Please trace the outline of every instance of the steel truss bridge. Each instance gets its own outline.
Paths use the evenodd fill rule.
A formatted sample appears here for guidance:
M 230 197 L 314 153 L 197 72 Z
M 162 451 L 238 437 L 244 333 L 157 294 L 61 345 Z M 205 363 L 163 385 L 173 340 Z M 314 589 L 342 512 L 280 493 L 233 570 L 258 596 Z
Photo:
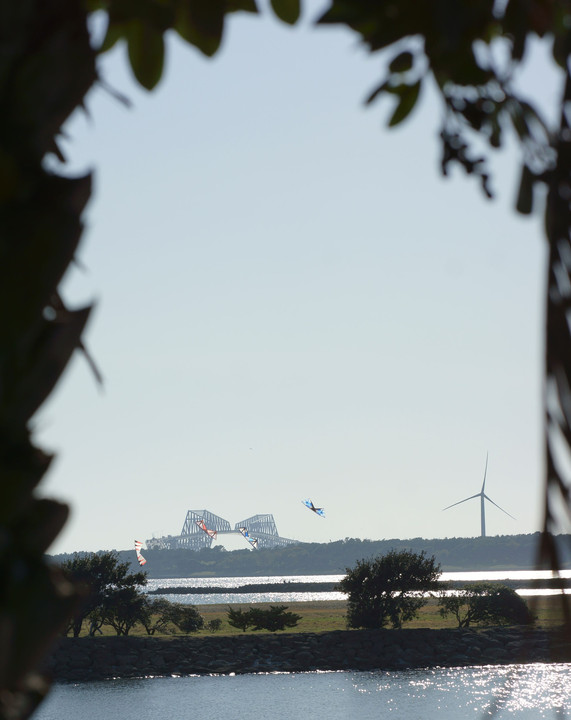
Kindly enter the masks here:
M 146 544 L 148 549 L 181 549 L 198 550 L 211 547 L 213 540 L 198 524 L 203 521 L 207 529 L 216 532 L 217 536 L 233 534 L 241 535 L 240 528 L 246 528 L 250 536 L 258 540 L 258 548 L 269 548 L 282 547 L 297 543 L 298 541 L 280 536 L 272 514 L 256 515 L 236 523 L 233 529 L 228 521 L 205 509 L 203 510 L 188 510 L 180 535 L 147 539 Z M 248 548 L 248 542 L 244 538 L 244 549 Z

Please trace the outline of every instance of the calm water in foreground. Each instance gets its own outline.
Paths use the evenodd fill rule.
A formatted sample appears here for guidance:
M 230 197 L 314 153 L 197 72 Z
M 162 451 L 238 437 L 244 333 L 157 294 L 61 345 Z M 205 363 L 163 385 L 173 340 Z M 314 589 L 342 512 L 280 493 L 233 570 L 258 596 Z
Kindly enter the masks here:
M 76 684 L 56 685 L 34 716 L 34 720 L 61 720 L 66 717 L 87 720 L 194 720 L 200 716 L 211 720 L 242 720 L 258 718 L 266 720 L 377 720 L 384 718 L 395 720 L 473 720 L 492 717 L 501 720 L 533 720 L 541 718 L 571 718 L 571 664 L 535 664 L 527 665 L 444 668 L 396 671 L 291 673 L 128 679 Z M 198 604 L 216 602 L 250 602 L 337 599 L 337 593 L 269 593 L 167 596 L 172 600 Z M 246 584 L 283 581 L 339 581 L 341 576 L 302 576 L 298 577 L 180 579 L 150 580 L 149 588 L 176 586 L 199 586 L 234 587 Z M 446 573 L 444 579 L 499 579 L 513 577 L 514 573 L 474 573 L 464 574 Z M 514 577 L 536 578 L 537 572 L 518 573 Z
M 250 718 L 269 720 L 377 720 L 382 717 L 397 720 L 462 720 L 494 717 L 503 720 L 534 720 L 540 718 L 569 718 L 571 705 L 571 664 L 534 664 L 530 665 L 497 666 L 380 672 L 326 672 L 130 679 L 55 686 L 49 697 L 34 716 L 35 720 L 60 720 L 64 718 L 80 718 L 84 720 L 195 720 L 199 717 L 211 720 L 234 720 Z

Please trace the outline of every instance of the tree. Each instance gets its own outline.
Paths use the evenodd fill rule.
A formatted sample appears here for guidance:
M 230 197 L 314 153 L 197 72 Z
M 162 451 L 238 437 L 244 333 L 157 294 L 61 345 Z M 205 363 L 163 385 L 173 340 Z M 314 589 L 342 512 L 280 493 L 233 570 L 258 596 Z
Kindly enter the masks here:
M 221 629 L 222 625 L 222 620 L 219 618 L 214 618 L 208 622 L 207 625 L 207 629 L 211 632 L 217 632 Z
M 189 605 L 184 605 L 180 603 L 173 603 L 172 617 L 172 621 L 182 632 L 186 633 L 195 632 L 203 628 L 204 624 L 204 620 L 196 608 L 196 607 Z
M 148 635 L 154 635 L 156 631 L 163 634 L 172 623 L 176 613 L 176 609 L 173 603 L 163 598 L 157 598 L 151 599 L 146 595 L 140 613 L 139 620 L 144 627 Z
M 253 620 L 250 611 L 244 611 L 240 608 L 234 609 L 229 605 L 227 613 L 229 625 L 241 629 L 244 633 L 247 629 L 247 628 L 253 625 Z
M 287 612 L 287 606 L 283 605 L 271 606 L 267 609 L 250 607 L 247 611 L 240 609 L 233 609 L 230 605 L 228 608 L 228 621 L 230 625 L 245 631 L 251 626 L 254 630 L 267 630 L 272 632 L 283 630 L 287 627 L 295 627 L 302 618 L 302 616 L 291 612 Z
M 525 601 L 512 589 L 504 585 L 496 585 L 488 583 L 481 583 L 472 585 L 458 591 L 453 595 L 442 595 L 439 599 L 440 613 L 443 618 L 451 614 L 456 618 L 459 627 L 467 627 L 471 624 L 529 624 L 533 622 L 533 617 L 529 610 Z
M 97 620 L 113 625 L 120 635 L 130 625 L 129 614 L 140 612 L 142 596 L 139 589 L 147 583 L 146 573 L 142 572 L 131 573 L 129 562 L 120 562 L 116 552 L 104 552 L 102 553 L 75 554 L 73 558 L 62 563 L 61 567 L 66 576 L 80 589 L 84 598 L 68 625 L 67 632 L 72 631 L 75 638 L 80 634 L 84 620 L 97 610 Z
M 415 618 L 418 611 L 427 601 L 426 593 L 437 588 L 437 581 L 440 574 L 440 566 L 436 564 L 434 557 L 426 557 L 424 552 L 418 553 L 406 551 L 392 551 L 385 555 L 369 560 L 359 560 L 354 568 L 347 568 L 347 574 L 337 587 L 348 595 L 347 623 L 350 628 L 382 628 L 390 622 L 394 628 L 401 628 L 402 623 Z
M 268 609 L 256 608 L 251 608 L 249 612 L 254 631 L 255 630 L 267 630 L 273 632 L 297 626 L 298 622 L 302 619 L 302 616 L 291 612 L 287 612 L 287 606 L 283 605 L 272 606 Z
M 102 623 L 109 625 L 115 629 L 117 635 L 127 636 L 132 628 L 141 618 L 145 601 L 145 597 L 134 586 L 118 587 L 106 594 L 101 605 L 96 609 L 96 613 L 100 616 Z

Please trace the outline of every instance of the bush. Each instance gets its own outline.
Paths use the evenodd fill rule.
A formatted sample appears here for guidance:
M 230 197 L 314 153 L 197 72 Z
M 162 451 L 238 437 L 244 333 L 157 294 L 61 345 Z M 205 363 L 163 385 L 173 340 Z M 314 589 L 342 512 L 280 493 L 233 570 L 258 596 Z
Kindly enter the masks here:
M 369 560 L 358 561 L 356 567 L 347 569 L 347 574 L 337 588 L 348 594 L 347 625 L 353 628 L 382 628 L 391 621 L 393 628 L 400 628 L 403 623 L 416 617 L 419 609 L 428 601 L 422 594 L 438 588 L 437 580 L 440 574 L 440 566 L 436 564 L 434 557 L 426 557 L 424 552 L 416 553 L 409 551 L 392 551 L 388 554 Z
M 146 597 L 145 602 L 141 610 L 139 620 L 146 630 L 148 635 L 153 635 L 157 632 L 162 633 L 168 632 L 168 626 L 174 623 L 178 609 L 176 605 L 168 600 L 161 598 L 155 598 L 153 599 Z
M 302 618 L 300 615 L 290 612 L 286 612 L 287 606 L 281 605 L 279 606 L 272 606 L 267 610 L 255 608 L 251 609 L 250 613 L 254 630 L 260 630 L 264 629 L 273 632 L 287 628 L 295 627 Z
M 204 619 L 195 607 L 190 605 L 184 605 L 180 603 L 173 603 L 172 621 L 182 632 L 186 633 L 195 632 L 203 628 L 204 624 Z
M 228 621 L 231 626 L 241 629 L 245 632 L 247 628 L 251 627 L 255 630 L 268 630 L 272 632 L 291 627 L 295 627 L 303 617 L 291 612 L 286 612 L 287 606 L 281 605 L 279 606 L 271 606 L 267 610 L 259 608 L 250 608 L 247 612 L 240 609 L 234 610 L 229 605 L 228 614 Z
M 207 623 L 207 629 L 212 632 L 216 632 L 220 630 L 222 626 L 222 620 L 219 618 L 214 618 Z
M 439 603 L 441 616 L 446 617 L 450 614 L 456 618 L 459 627 L 468 627 L 471 623 L 478 624 L 500 625 L 507 624 L 528 624 L 534 621 L 525 601 L 512 589 L 504 585 L 482 583 L 465 587 L 452 596 L 440 596 Z
M 230 605 L 227 612 L 228 618 L 228 623 L 232 626 L 244 631 L 253 624 L 250 611 L 244 611 L 240 609 L 233 609 Z

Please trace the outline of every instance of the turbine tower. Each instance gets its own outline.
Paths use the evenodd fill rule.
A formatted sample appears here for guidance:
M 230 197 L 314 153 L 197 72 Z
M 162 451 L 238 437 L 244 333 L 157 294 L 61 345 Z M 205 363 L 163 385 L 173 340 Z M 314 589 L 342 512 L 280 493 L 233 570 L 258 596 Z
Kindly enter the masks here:
M 443 509 L 443 511 L 467 501 L 478 497 L 480 498 L 481 514 L 481 537 L 486 537 L 485 512 L 485 500 L 487 500 L 497 507 L 508 516 L 515 520 L 515 518 L 505 511 L 485 494 L 485 486 L 488 461 L 488 453 L 486 459 L 485 469 L 483 483 L 481 491 L 478 493 L 455 503 Z

